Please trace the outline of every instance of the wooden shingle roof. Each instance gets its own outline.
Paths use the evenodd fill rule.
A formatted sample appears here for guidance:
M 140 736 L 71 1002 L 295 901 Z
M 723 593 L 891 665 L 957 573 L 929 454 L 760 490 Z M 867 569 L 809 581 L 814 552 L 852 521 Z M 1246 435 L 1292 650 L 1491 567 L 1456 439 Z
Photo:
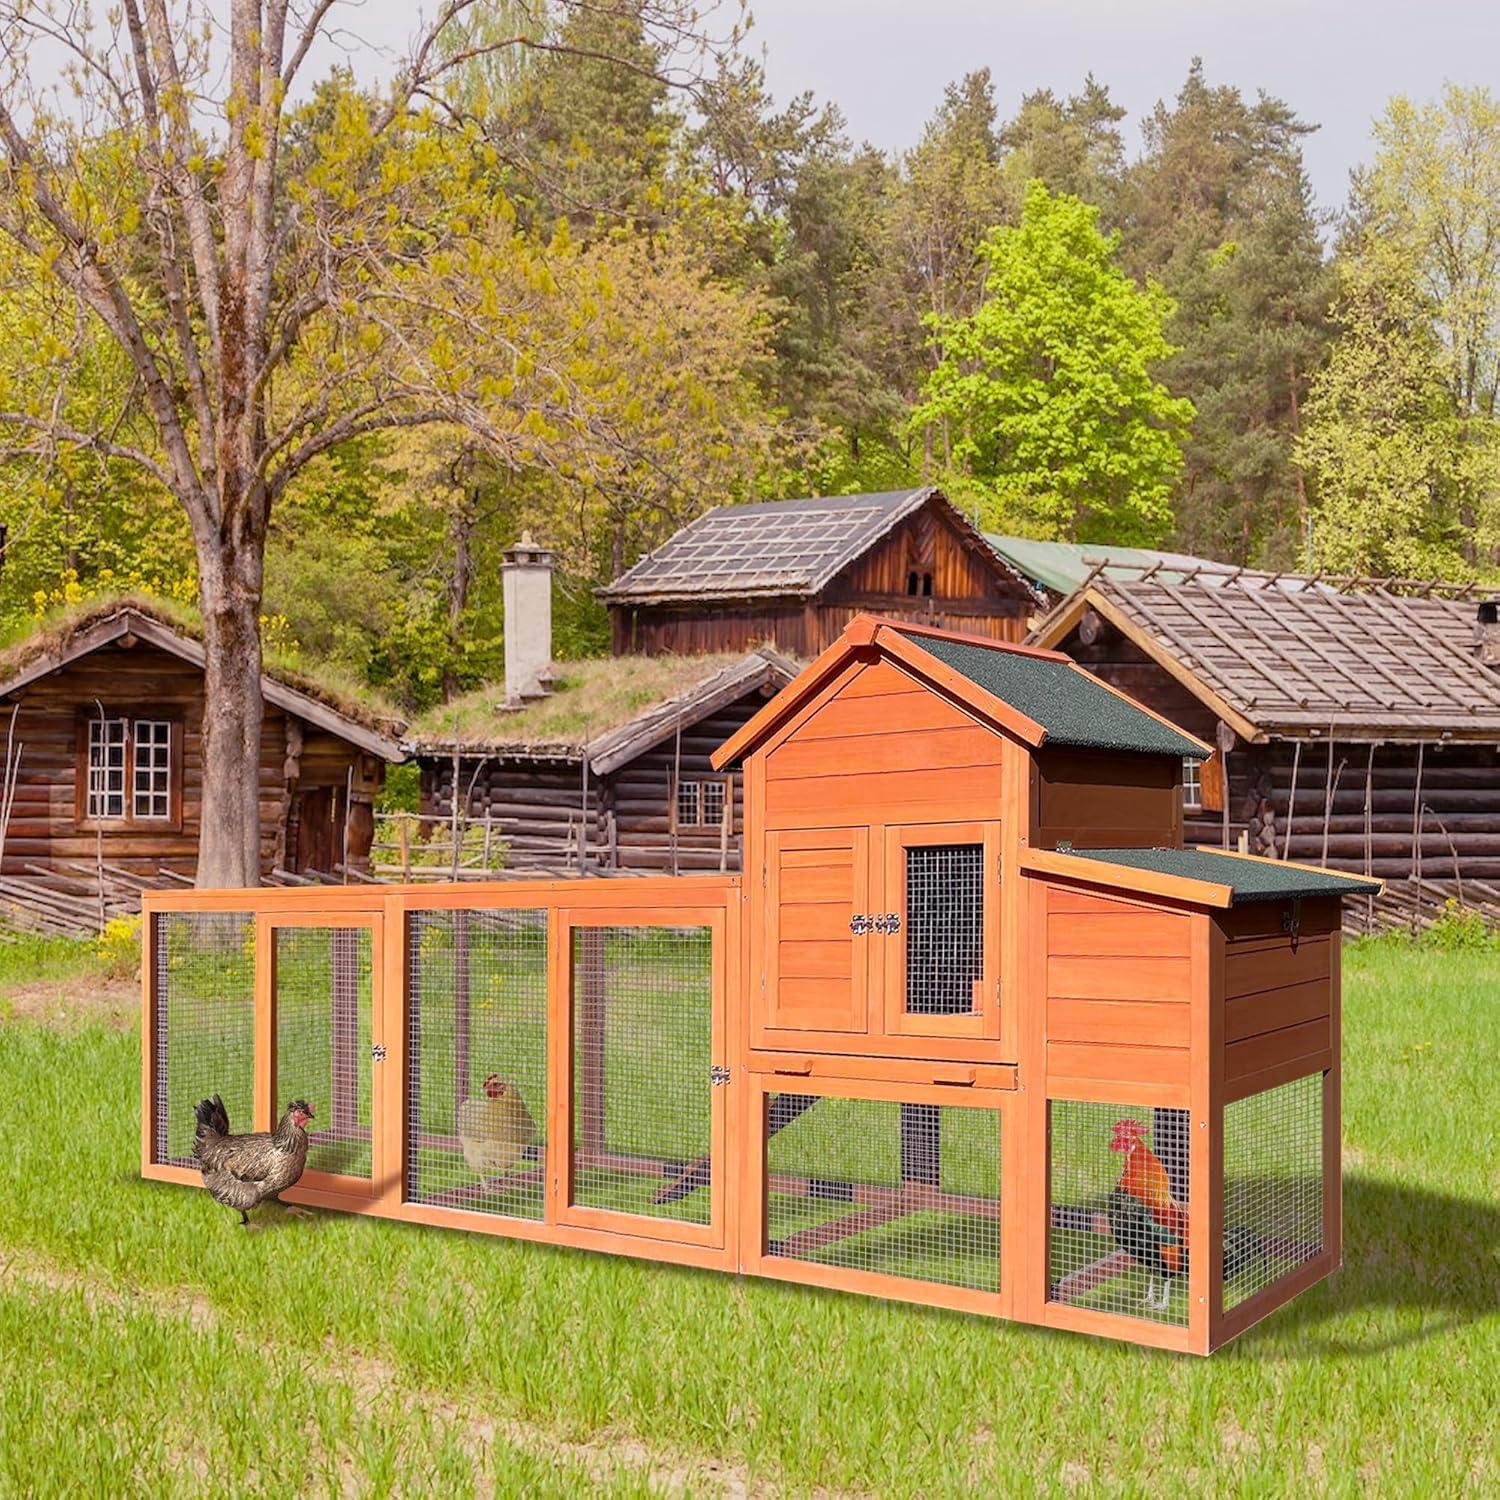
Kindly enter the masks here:
M 929 501 L 944 507 L 972 550 L 1029 596 L 1031 588 L 1016 570 L 993 552 L 970 522 L 933 486 L 903 491 L 717 507 L 690 523 L 597 593 L 608 603 L 656 604 L 770 597 L 808 598 L 819 593 L 844 569 Z
M 1096 611 L 1161 664 L 1247 740 L 1318 735 L 1360 739 L 1500 739 L 1500 674 L 1480 662 L 1476 649 L 1477 600 L 1468 588 L 1271 574 L 1242 570 L 1232 573 L 1204 572 L 1165 580 L 1149 569 L 1134 576 L 1115 570 L 1098 573 L 1043 620 L 1029 639 L 1052 648 L 1068 636 L 1089 609 Z

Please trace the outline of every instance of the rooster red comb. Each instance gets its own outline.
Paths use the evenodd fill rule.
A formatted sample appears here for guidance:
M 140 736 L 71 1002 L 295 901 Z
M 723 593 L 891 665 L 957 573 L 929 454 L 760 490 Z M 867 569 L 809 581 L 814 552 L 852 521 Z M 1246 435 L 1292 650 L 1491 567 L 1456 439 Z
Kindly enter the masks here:
M 1113 1129 L 1113 1137 L 1110 1143 L 1110 1149 L 1123 1151 L 1141 1142 L 1145 1134 L 1144 1128 L 1139 1120 L 1132 1118 L 1124 1118 L 1116 1122 Z
M 486 1096 L 492 1099 L 502 1097 L 505 1091 L 505 1086 L 498 1074 L 491 1074 L 485 1079 L 483 1087 Z

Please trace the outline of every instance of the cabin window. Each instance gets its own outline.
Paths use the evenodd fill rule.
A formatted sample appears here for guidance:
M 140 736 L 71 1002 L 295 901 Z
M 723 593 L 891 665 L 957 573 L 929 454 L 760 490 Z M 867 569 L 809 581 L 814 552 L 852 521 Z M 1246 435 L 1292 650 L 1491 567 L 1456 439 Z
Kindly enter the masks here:
M 180 723 L 167 717 L 110 718 L 81 714 L 78 735 L 78 767 L 76 815 L 80 823 L 152 823 L 176 826 L 180 821 Z
M 677 781 L 674 796 L 675 826 L 678 830 L 701 828 L 718 829 L 724 821 L 728 782 L 723 778 L 684 778 Z
M 976 989 L 984 970 L 984 847 L 982 843 L 914 845 L 906 848 L 906 1013 L 929 1016 L 970 1014 L 976 1009 Z
M 1194 757 L 1183 757 L 1183 808 L 1190 810 L 1201 810 L 1203 806 L 1203 794 L 1200 762 Z
M 119 819 L 125 817 L 125 778 L 127 721 L 123 719 L 96 719 L 89 720 L 87 779 L 87 814 L 92 819 Z
M 171 761 L 171 725 L 168 720 L 135 720 L 133 754 L 133 817 L 140 820 L 165 820 L 171 816 L 170 779 Z

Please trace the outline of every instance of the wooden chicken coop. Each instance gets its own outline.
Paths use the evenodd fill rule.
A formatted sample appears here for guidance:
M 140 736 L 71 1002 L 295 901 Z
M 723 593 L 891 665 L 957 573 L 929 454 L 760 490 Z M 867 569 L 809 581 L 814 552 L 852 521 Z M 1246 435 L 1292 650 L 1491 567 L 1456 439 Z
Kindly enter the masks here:
M 745 875 L 147 894 L 145 927 L 142 1168 L 147 1177 L 193 1183 L 193 1103 L 221 1093 L 234 1129 L 268 1128 L 289 1098 L 305 1097 L 317 1110 L 307 1172 L 288 1200 L 875 1294 L 1206 1354 L 1340 1265 L 1339 901 L 1373 883 L 1310 867 L 1182 846 L 1182 762 L 1209 749 L 1056 653 L 862 617 L 717 752 L 716 765 L 742 770 L 746 801 Z

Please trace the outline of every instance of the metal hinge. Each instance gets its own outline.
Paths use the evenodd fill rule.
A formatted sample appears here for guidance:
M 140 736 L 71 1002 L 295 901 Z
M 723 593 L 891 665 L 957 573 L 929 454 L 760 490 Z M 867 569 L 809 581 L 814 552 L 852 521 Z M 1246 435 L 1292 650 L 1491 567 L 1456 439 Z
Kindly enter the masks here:
M 763 862 L 760 874 L 761 874 L 761 885 L 764 890 L 767 886 L 767 866 Z
M 384 1061 L 387 1056 L 387 1049 L 385 1044 L 372 1044 L 371 1055 L 373 1061 L 378 1062 Z
M 722 1065 L 712 1065 L 710 1069 L 710 1081 L 712 1086 L 721 1086 L 728 1085 L 732 1080 L 732 1071 L 730 1067 Z

